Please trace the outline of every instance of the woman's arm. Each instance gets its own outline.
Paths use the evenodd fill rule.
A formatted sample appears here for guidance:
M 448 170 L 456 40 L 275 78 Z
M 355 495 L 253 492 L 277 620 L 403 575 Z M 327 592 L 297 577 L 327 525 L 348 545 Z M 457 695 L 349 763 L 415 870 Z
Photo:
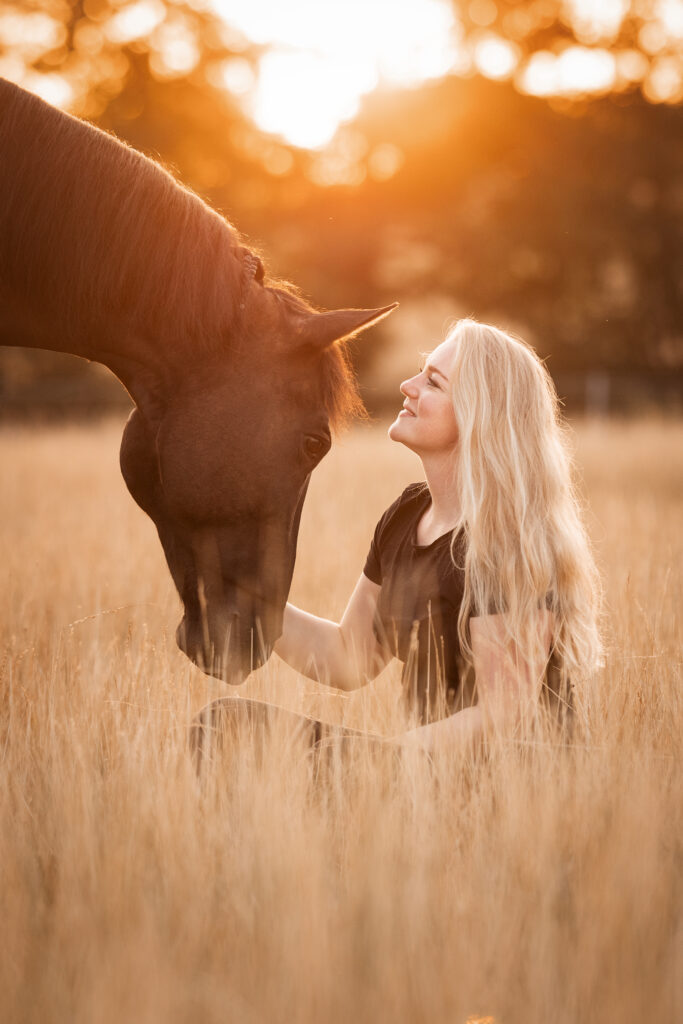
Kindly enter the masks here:
M 340 624 L 308 613 L 287 602 L 285 609 L 282 634 L 274 647 L 275 652 L 292 667 L 308 677 L 342 690 L 356 689 L 374 678 L 388 662 L 390 655 L 379 646 L 372 627 L 381 587 L 361 574 L 340 622 Z
M 475 706 L 457 712 L 448 718 L 410 731 L 394 739 L 396 743 L 421 747 L 431 752 L 437 744 L 446 743 L 469 746 L 478 744 L 484 733 L 505 731 L 517 724 L 525 710 L 538 701 L 544 670 L 549 656 L 553 629 L 553 614 L 547 609 L 539 613 L 543 618 L 539 624 L 543 647 L 530 657 L 523 654 L 518 645 L 506 637 L 504 618 L 500 615 L 477 616 L 470 619 L 470 628 L 478 702 Z
M 437 747 L 457 746 L 461 749 L 475 749 L 479 746 L 483 733 L 483 717 L 481 708 L 478 705 L 464 708 L 445 719 L 412 729 L 391 739 L 390 742 L 402 747 L 418 748 L 428 753 L 433 753 Z
M 552 611 L 544 608 L 539 614 L 538 630 L 539 646 L 536 651 L 525 651 L 506 635 L 504 618 L 501 614 L 474 617 L 469 621 L 478 699 L 487 727 L 496 729 L 516 724 L 526 711 L 535 706 L 539 699 L 544 672 L 550 653 L 554 620 Z

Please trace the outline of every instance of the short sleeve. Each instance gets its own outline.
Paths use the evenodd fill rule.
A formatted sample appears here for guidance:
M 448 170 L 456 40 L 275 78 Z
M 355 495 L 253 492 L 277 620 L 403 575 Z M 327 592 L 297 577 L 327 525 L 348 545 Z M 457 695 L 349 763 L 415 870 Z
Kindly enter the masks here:
M 381 585 L 382 579 L 381 565 L 379 545 L 382 520 L 380 520 L 375 530 L 363 570 L 363 574 L 374 583 Z
M 381 567 L 383 544 L 387 529 L 391 521 L 402 506 L 420 490 L 424 488 L 424 484 L 417 484 L 409 485 L 402 493 L 382 515 L 376 526 L 364 567 L 363 574 L 374 583 L 381 585 L 382 581 L 382 571 Z

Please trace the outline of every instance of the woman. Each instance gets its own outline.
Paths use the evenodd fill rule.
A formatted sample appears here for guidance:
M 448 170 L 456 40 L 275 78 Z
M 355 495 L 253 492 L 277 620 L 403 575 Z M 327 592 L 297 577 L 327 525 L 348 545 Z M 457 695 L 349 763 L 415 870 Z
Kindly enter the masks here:
M 476 744 L 486 732 L 502 730 L 508 735 L 544 707 L 564 718 L 577 682 L 595 670 L 602 650 L 597 622 L 601 587 L 571 480 L 571 459 L 552 380 L 531 346 L 509 334 L 471 318 L 460 320 L 415 376 L 402 383 L 403 407 L 387 433 L 420 456 L 426 482 L 410 485 L 379 520 L 364 567 L 339 624 L 287 605 L 277 654 L 302 673 L 342 689 L 353 689 L 373 679 L 393 655 L 403 660 L 403 688 L 413 727 L 395 740 L 431 751 L 441 744 Z

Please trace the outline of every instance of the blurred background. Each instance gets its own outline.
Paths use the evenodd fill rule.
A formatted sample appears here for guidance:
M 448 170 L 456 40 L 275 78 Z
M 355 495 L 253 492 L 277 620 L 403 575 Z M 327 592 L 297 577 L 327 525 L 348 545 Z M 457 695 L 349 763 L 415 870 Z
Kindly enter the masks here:
M 468 314 L 523 335 L 545 359 L 568 410 L 599 415 L 656 409 L 680 411 L 683 399 L 683 2 L 677 0 L 221 0 L 0 0 L 0 75 L 107 129 L 160 162 L 230 220 L 265 256 L 270 274 L 294 281 L 317 307 L 376 306 L 399 299 L 401 309 L 353 347 L 365 401 L 374 414 L 396 406 L 398 381 L 417 369 L 418 352 L 439 343 L 451 319 Z M 121 386 L 104 368 L 52 353 L 0 348 L 0 414 L 6 418 L 92 415 L 130 404 Z

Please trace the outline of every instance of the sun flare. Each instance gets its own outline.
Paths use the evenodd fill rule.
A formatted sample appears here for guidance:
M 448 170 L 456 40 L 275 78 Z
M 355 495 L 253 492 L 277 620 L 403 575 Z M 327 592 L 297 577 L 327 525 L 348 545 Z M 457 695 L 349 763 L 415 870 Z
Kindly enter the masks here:
M 368 0 L 300 0 L 295 4 L 283 4 L 275 0 L 252 0 L 248 5 L 238 0 L 213 0 L 217 12 L 232 26 L 254 42 L 271 48 L 260 60 L 256 85 L 245 101 L 256 123 L 265 131 L 281 135 L 295 145 L 307 148 L 323 147 L 332 138 L 339 125 L 356 115 L 362 97 L 380 85 L 409 85 L 440 76 L 452 70 L 458 58 L 460 32 L 451 7 L 442 0 Z

